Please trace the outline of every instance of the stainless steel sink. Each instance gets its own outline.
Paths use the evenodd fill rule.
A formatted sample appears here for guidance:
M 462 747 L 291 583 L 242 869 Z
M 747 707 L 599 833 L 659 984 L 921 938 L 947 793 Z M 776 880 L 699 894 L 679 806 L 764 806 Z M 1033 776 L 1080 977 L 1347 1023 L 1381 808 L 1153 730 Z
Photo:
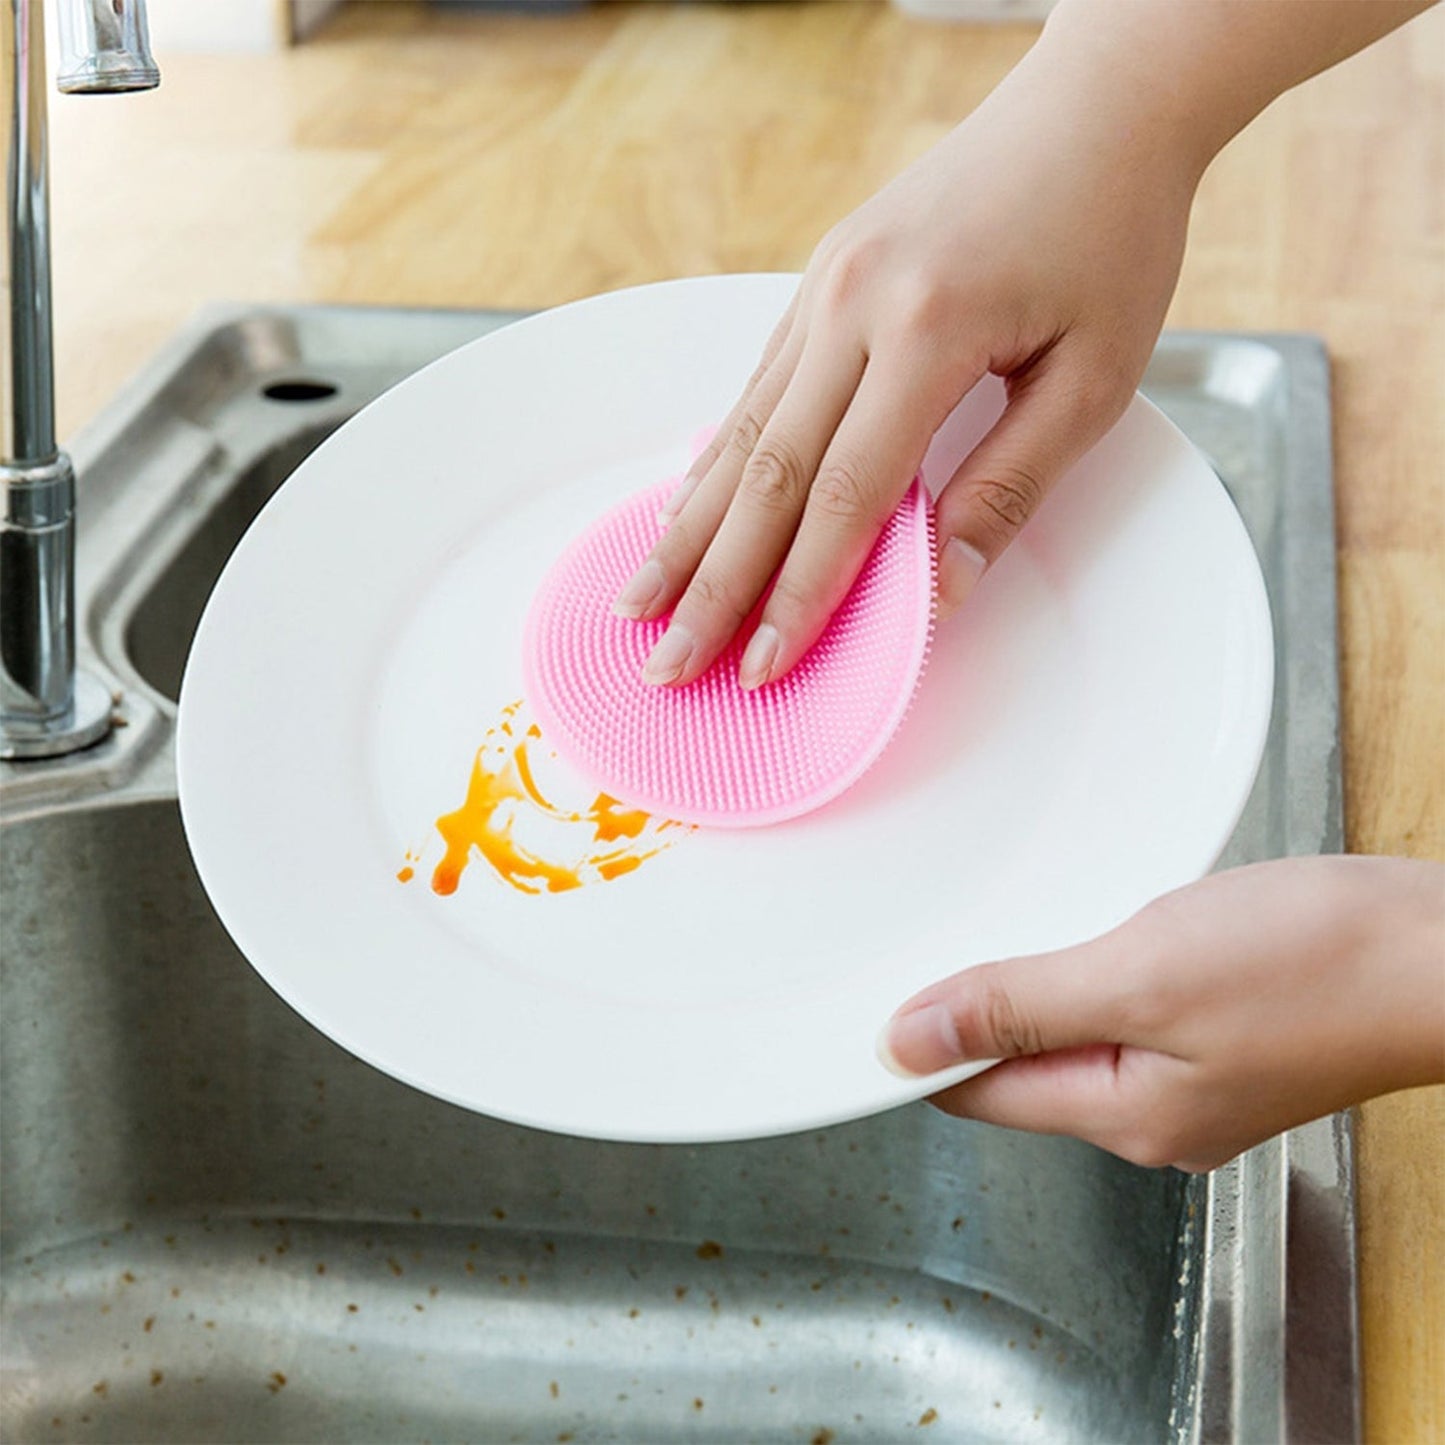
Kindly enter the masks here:
M 116 688 L 126 726 L 90 752 L 59 762 L 5 766 L 0 834 L 5 956 L 0 1014 L 0 1167 L 4 1178 L 0 1435 L 12 1441 L 1164 1441 L 1350 1438 L 1357 1430 L 1351 1141 L 1344 1117 L 1297 1130 L 1203 1180 L 1135 1168 L 1085 1146 L 954 1122 L 921 1105 L 846 1127 L 766 1142 L 696 1148 L 607 1145 L 513 1128 L 432 1100 L 358 1063 L 302 1022 L 259 981 L 215 922 L 189 862 L 175 804 L 172 737 L 179 672 L 206 593 L 250 517 L 313 445 L 368 398 L 433 356 L 512 318 L 490 314 L 303 309 L 216 313 L 181 338 L 73 446 L 82 482 L 79 580 L 84 652 Z M 1322 354 L 1308 340 L 1175 335 L 1160 345 L 1149 388 L 1215 460 L 1252 528 L 1271 580 L 1281 660 L 1276 721 L 1265 768 L 1229 858 L 1339 846 L 1327 390 Z

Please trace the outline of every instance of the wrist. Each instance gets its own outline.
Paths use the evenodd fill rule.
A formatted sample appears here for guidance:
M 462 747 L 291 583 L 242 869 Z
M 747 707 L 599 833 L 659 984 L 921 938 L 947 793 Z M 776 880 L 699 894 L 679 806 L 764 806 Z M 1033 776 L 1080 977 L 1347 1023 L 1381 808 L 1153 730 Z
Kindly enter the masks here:
M 1060 0 L 1025 63 L 1032 62 L 1043 84 L 1077 112 L 1086 110 L 1111 129 L 1114 144 L 1158 158 L 1176 176 L 1186 180 L 1192 192 L 1219 151 L 1275 97 L 1277 91 L 1226 63 L 1228 48 L 1219 32 L 1218 8 L 1209 4 L 1182 4 L 1177 0 Z

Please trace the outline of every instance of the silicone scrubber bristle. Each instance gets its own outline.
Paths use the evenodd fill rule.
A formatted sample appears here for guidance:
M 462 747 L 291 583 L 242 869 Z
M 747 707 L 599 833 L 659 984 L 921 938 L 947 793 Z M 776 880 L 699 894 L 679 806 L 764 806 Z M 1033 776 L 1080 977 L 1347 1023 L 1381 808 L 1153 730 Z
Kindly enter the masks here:
M 656 517 L 674 482 L 648 489 L 616 507 L 576 541 L 554 566 L 533 603 L 523 643 L 528 696 L 546 735 L 561 755 L 609 792 L 632 805 L 681 821 L 727 827 L 761 826 L 800 816 L 838 797 L 878 759 L 908 710 L 927 658 L 933 628 L 935 553 L 931 503 L 922 482 L 916 479 L 881 535 L 855 584 L 816 644 L 787 676 L 752 692 L 738 685 L 738 669 L 752 621 L 702 677 L 682 688 L 644 684 L 640 670 L 667 623 L 619 619 L 610 609 L 616 596 L 662 534 Z

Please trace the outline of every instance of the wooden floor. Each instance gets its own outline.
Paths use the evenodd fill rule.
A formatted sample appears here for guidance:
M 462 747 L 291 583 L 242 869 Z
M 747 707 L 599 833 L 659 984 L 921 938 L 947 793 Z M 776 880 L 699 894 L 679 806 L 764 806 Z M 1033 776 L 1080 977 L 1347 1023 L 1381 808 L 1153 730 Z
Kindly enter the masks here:
M 74 430 L 203 301 L 296 299 L 451 306 L 540 307 L 608 288 L 698 271 L 800 269 L 823 230 L 964 116 L 1032 42 L 1031 29 L 931 27 L 864 0 L 857 3 L 599 6 L 559 18 L 439 13 L 419 5 L 353 4 L 310 45 L 284 56 L 170 57 L 156 35 L 165 83 L 151 96 L 52 98 L 58 367 L 62 430 Z M 1445 859 L 1445 9 L 1279 102 L 1224 154 L 1204 181 L 1171 325 L 1322 333 L 1334 361 L 1348 822 L 1351 848 Z M 1445 1439 L 1445 1089 L 1376 1102 L 1361 1120 L 1362 1302 L 1369 1439 L 1388 1443 Z

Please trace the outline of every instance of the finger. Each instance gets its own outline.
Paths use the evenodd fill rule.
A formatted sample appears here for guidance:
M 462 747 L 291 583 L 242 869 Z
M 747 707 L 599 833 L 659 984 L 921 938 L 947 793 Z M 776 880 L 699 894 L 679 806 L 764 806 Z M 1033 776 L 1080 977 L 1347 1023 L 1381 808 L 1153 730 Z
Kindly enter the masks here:
M 1043 1133 L 1068 1134 L 1098 1143 L 1115 1139 L 1130 1113 L 1130 1092 L 1121 1076 L 1120 1051 L 1116 1046 L 1100 1044 L 1004 1062 L 932 1097 L 931 1102 L 948 1114 L 1006 1127 Z
M 746 409 L 752 393 L 784 349 L 791 335 L 799 308 L 800 286 L 780 320 L 771 333 L 758 364 L 739 398 L 702 450 L 689 466 L 682 481 L 663 505 L 658 520 L 665 527 L 670 525 L 722 453 L 732 433 Z
M 863 374 L 864 359 L 860 350 L 849 351 L 824 338 L 806 344 L 796 372 L 745 466 L 728 512 L 673 612 L 672 622 L 643 669 L 644 680 L 683 685 L 700 675 L 722 651 L 757 604 L 788 551 L 805 508 L 814 477 Z
M 1206 1172 L 1271 1132 L 1267 1125 L 1255 1128 L 1222 1114 L 1188 1063 L 1167 1054 L 1109 1045 L 1096 1045 L 1007 1061 L 932 1097 L 930 1103 L 955 1116 L 1037 1133 L 1070 1135 L 1094 1144 L 1140 1166 L 1154 1168 L 1171 1165 L 1187 1172 Z
M 947 616 L 963 604 L 988 566 L 995 562 L 1035 511 L 1057 478 L 1116 422 L 1132 397 L 1133 385 L 1121 371 L 1100 366 L 1078 348 L 1058 347 L 1024 373 L 1011 379 L 1009 400 L 1001 417 L 960 465 L 938 499 L 936 516 L 940 546 L 939 567 L 940 616 Z
M 686 588 L 727 514 L 747 460 L 788 386 L 797 367 L 799 347 L 789 347 L 775 357 L 769 369 L 756 380 L 710 468 L 701 477 L 652 551 L 618 594 L 612 608 L 618 616 L 644 621 L 664 615 Z M 721 428 L 713 444 L 725 434 Z
M 880 1055 L 895 1071 L 907 1075 L 929 1074 L 962 1062 L 1023 1057 L 1090 1045 L 1134 1043 L 1129 1002 L 1138 994 L 1141 969 L 1136 930 L 1126 925 L 1085 944 L 1054 952 L 977 965 L 925 989 L 901 1007 L 885 1027 L 880 1043 Z
M 934 368 L 876 355 L 870 359 L 860 384 L 823 458 L 807 500 L 802 522 L 740 667 L 741 685 L 755 688 L 784 676 L 813 645 L 850 589 L 882 530 L 919 468 L 934 433 L 958 399 L 978 380 L 979 373 L 951 377 Z

